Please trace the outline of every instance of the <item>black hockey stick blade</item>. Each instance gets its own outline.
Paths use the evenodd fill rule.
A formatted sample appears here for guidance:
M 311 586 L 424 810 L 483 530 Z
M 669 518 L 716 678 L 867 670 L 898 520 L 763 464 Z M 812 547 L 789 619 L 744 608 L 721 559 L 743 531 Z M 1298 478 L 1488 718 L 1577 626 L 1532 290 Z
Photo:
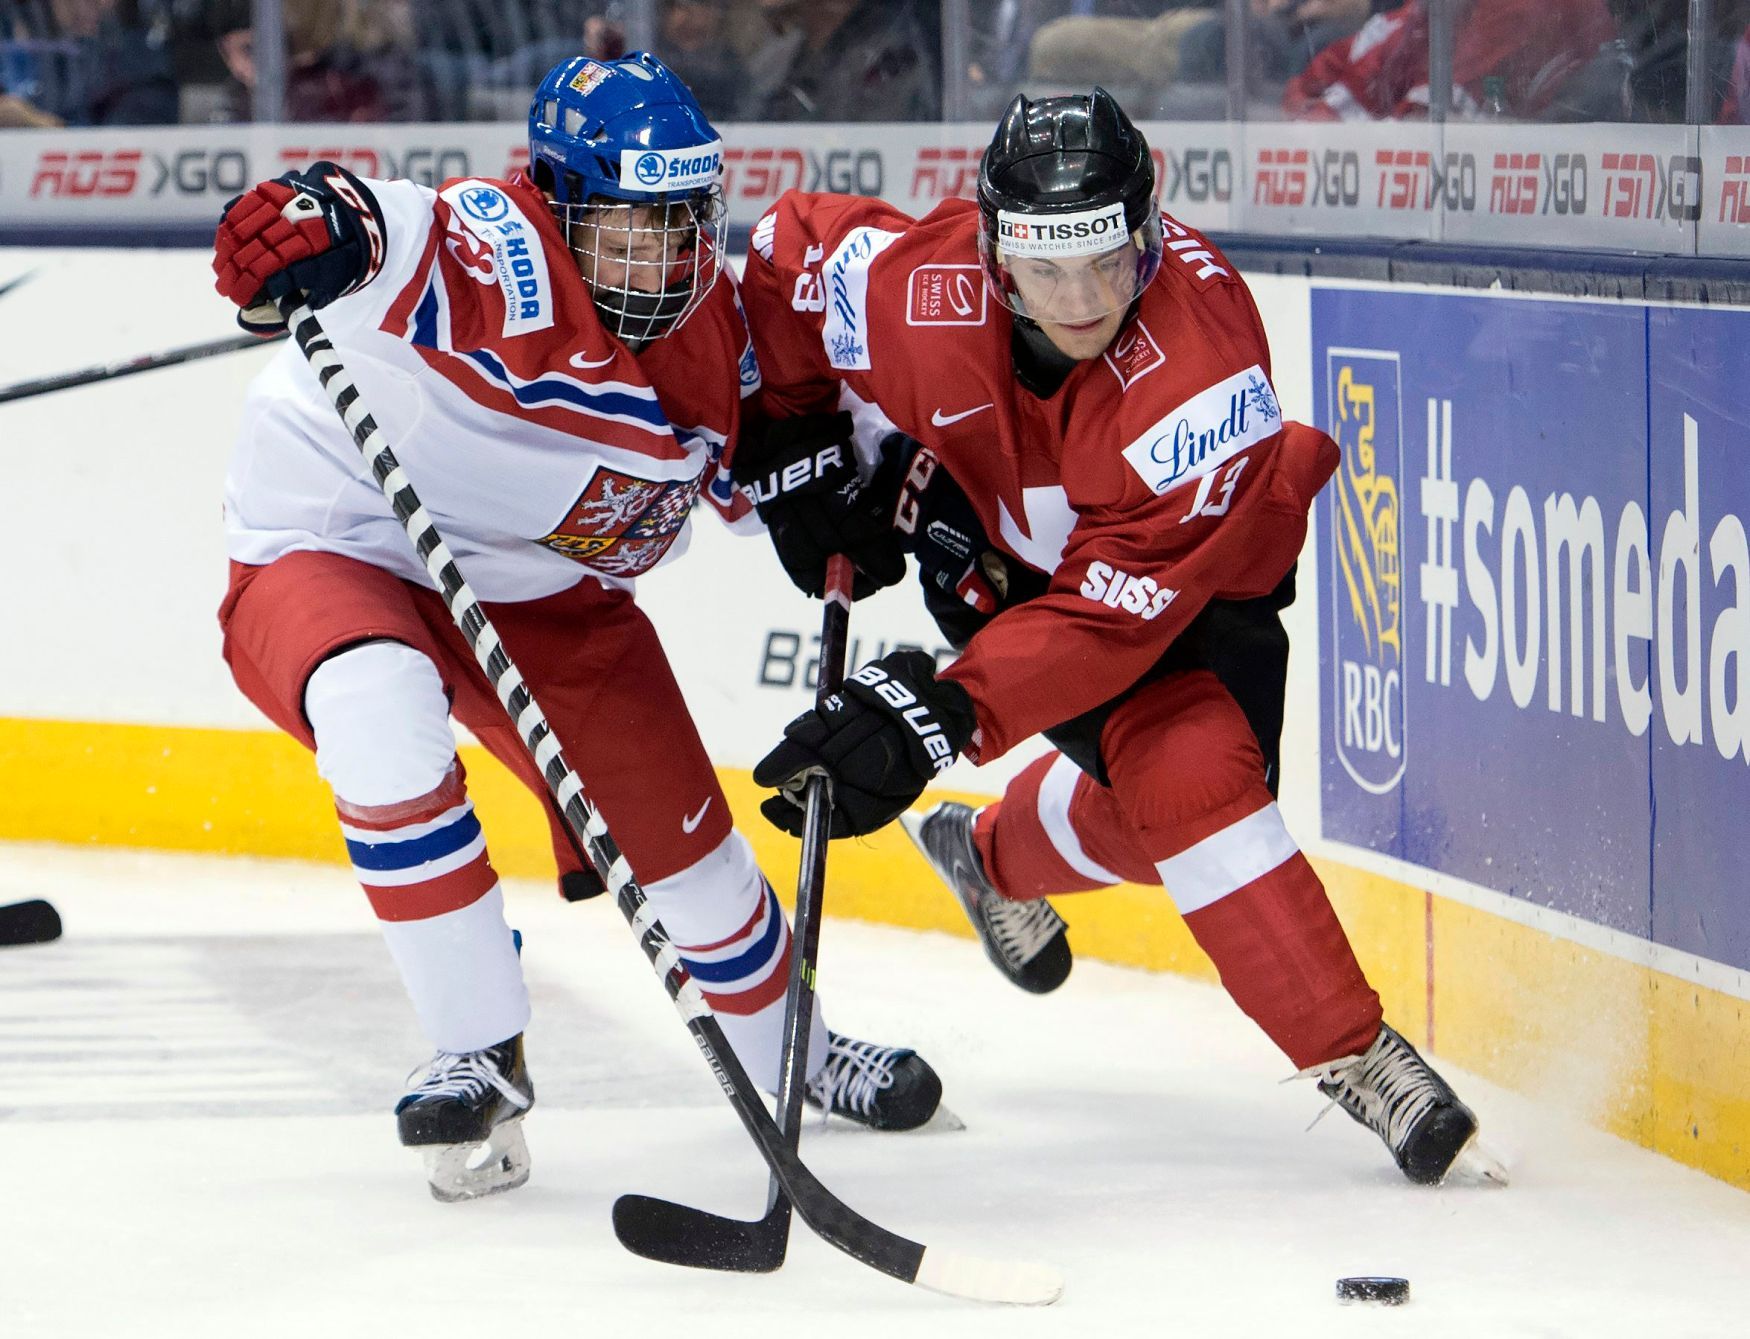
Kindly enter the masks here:
M 681 1204 L 639 1195 L 623 1195 L 614 1205 L 613 1220 L 619 1241 L 637 1255 L 675 1265 L 738 1272 L 774 1272 L 785 1262 L 792 1218 L 791 1203 L 774 1173 L 769 1185 L 767 1210 L 761 1218 L 750 1221 L 722 1216 Z M 814 776 L 808 782 L 794 924 L 794 951 L 787 994 L 776 1116 L 789 1148 L 798 1149 L 807 1070 L 808 1039 L 814 1007 L 814 970 L 818 952 L 832 792 L 826 777 Z M 834 555 L 827 563 L 816 705 L 843 687 L 854 571 L 848 556 Z
M 717 1048 L 725 1044 L 713 1019 L 703 1020 L 701 1047 L 717 1051 L 717 1061 L 729 1077 L 733 1105 L 796 1212 L 825 1242 L 869 1267 L 901 1281 L 962 1299 L 1012 1305 L 1047 1306 L 1062 1296 L 1063 1277 L 1046 1265 L 969 1255 L 916 1243 L 873 1222 L 843 1203 L 803 1164 L 760 1102 L 747 1100 L 746 1075 L 731 1053 L 725 1056 Z M 761 1231 L 766 1219 L 743 1223 L 647 1196 L 622 1196 L 614 1205 L 614 1223 L 621 1240 L 637 1253 L 663 1262 L 696 1265 L 702 1262 L 692 1254 L 700 1232 L 718 1231 L 724 1259 L 740 1248 L 753 1261 L 765 1241 L 785 1245 L 788 1225 L 776 1232 Z M 687 1243 L 685 1258 L 677 1258 L 664 1240 Z M 651 1250 L 640 1250 L 635 1243 L 650 1243 Z
M 637 1194 L 624 1194 L 615 1201 L 612 1213 L 613 1228 L 621 1244 L 637 1255 L 666 1264 L 744 1273 L 770 1273 L 781 1267 L 786 1259 L 790 1213 L 789 1200 L 783 1199 L 762 1218 L 750 1221 L 728 1217 L 663 1199 Z
M 56 909 L 46 900 L 34 899 L 0 907 L 0 946 L 22 945 L 51 942 L 61 937 L 63 926 Z

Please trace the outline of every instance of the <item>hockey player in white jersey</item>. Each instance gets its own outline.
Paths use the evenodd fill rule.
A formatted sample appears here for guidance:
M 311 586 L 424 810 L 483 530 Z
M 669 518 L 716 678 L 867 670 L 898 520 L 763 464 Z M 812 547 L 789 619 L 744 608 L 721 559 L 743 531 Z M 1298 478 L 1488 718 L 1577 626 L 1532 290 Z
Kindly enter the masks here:
M 632 579 L 683 549 L 691 504 L 700 497 L 733 525 L 757 524 L 727 474 L 745 398 L 759 387 L 759 370 L 719 245 L 721 142 L 688 91 L 656 58 L 640 53 L 615 63 L 573 58 L 545 77 L 530 109 L 530 174 L 423 186 L 361 179 L 328 162 L 263 183 L 228 205 L 214 242 L 217 285 L 252 330 L 276 329 L 275 296 L 305 291 L 537 698 L 750 1075 L 776 1086 L 791 942 L 782 910 L 738 832 L 652 627 L 631 597 Z M 243 693 L 307 748 L 332 791 L 348 851 L 435 1056 L 396 1108 L 401 1142 L 425 1149 L 433 1194 L 455 1200 L 519 1186 L 529 1173 L 520 1121 L 535 1099 L 521 1045 L 530 1006 L 497 881 L 454 746 L 452 715 L 545 800 L 545 786 L 357 451 L 297 349 L 288 347 L 251 387 L 225 490 L 231 584 L 220 612 L 227 660 Z M 941 1097 L 938 1077 L 916 1053 L 830 1034 L 815 1012 L 808 1098 L 875 1128 L 911 1128 L 929 1119 Z M 562 890 L 574 899 L 601 889 L 549 803 Z

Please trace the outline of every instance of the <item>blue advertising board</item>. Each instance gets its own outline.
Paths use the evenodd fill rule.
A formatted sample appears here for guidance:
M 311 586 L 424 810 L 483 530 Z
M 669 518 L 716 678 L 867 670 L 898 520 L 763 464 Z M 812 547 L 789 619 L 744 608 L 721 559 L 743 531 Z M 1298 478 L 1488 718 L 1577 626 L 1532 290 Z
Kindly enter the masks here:
M 1324 835 L 1734 967 L 1750 968 L 1750 899 L 1744 892 L 1743 856 L 1750 847 L 1750 559 L 1742 519 L 1750 508 L 1750 312 L 1419 293 L 1315 288 L 1312 307 L 1316 419 L 1343 447 L 1341 468 L 1319 503 Z

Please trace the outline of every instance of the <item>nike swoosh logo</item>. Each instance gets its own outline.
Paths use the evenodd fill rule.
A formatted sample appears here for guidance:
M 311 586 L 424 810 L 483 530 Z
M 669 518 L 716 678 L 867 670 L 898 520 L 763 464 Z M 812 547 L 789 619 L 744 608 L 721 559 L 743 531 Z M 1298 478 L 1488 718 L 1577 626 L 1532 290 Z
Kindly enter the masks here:
M 698 829 L 712 801 L 710 797 L 705 802 L 696 813 L 683 817 L 682 824 L 683 832 L 690 835 Z
M 592 369 L 606 366 L 614 361 L 614 354 L 604 359 L 592 361 L 587 359 L 582 353 L 572 355 L 569 361 L 571 365 L 580 369 Z
M 993 407 L 991 401 L 972 409 L 951 415 L 944 415 L 940 409 L 936 410 L 932 415 L 932 424 L 938 427 L 944 427 Z
M 0 297 L 4 295 L 33 277 L 33 272 L 27 271 L 4 283 L 0 283 Z

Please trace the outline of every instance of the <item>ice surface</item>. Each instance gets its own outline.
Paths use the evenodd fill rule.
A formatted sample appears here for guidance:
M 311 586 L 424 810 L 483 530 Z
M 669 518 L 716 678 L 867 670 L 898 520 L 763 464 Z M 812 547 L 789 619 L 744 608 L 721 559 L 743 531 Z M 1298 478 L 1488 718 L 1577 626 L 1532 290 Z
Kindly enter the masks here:
M 764 1206 L 765 1172 L 610 905 L 567 905 L 539 884 L 508 890 L 537 1007 L 527 1046 L 540 1101 L 526 1123 L 534 1170 L 529 1186 L 484 1202 L 442 1206 L 428 1196 L 418 1155 L 397 1146 L 390 1109 L 405 1074 L 427 1058 L 361 895 L 341 868 L 3 846 L 0 901 L 47 895 L 68 923 L 60 944 L 0 950 L 0 1110 L 8 1153 L 0 1202 L 0 1336 L 11 1339 L 489 1334 L 572 1339 L 633 1333 L 913 1337 L 1160 1334 L 1259 1336 L 1697 1336 L 1742 1333 L 1750 1310 L 1750 1196 L 1456 1073 L 1495 1147 L 1513 1160 L 1514 1187 L 1424 1191 L 1402 1182 L 1377 1141 L 1336 1112 L 1306 1134 L 1320 1102 L 1217 989 L 1083 961 L 1057 995 L 1034 999 L 1006 985 L 967 941 L 829 920 L 820 977 L 835 1028 L 919 1047 L 938 1068 L 965 1132 L 888 1136 L 809 1123 L 804 1154 L 831 1188 L 888 1227 L 933 1245 L 1050 1262 L 1068 1275 L 1064 1300 L 1040 1313 L 982 1307 L 899 1286 L 797 1231 L 787 1268 L 772 1277 L 719 1276 L 654 1265 L 621 1251 L 608 1224 L 613 1196 L 634 1189 L 751 1217 Z M 1394 1312 L 1336 1305 L 1335 1278 L 1398 1273 L 1412 1280 L 1412 1304 Z

